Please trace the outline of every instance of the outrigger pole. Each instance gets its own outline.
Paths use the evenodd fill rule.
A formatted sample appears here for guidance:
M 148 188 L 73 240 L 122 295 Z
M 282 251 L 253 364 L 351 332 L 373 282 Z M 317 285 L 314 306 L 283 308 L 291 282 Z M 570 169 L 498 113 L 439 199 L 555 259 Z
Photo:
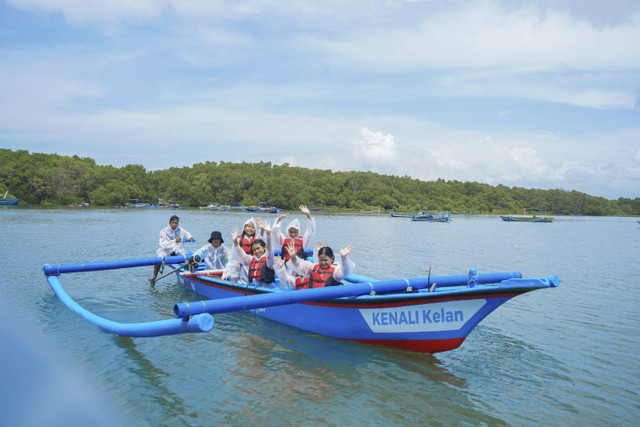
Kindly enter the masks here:
M 336 286 L 252 295 L 174 304 L 174 314 L 180 318 L 188 318 L 196 314 L 205 313 L 215 314 L 299 303 L 323 301 L 338 298 L 353 298 L 364 295 L 401 292 L 410 287 L 414 289 L 424 288 L 428 287 L 427 278 L 403 279 L 377 281 L 353 275 L 346 279 L 358 282 L 342 286 Z M 475 283 L 486 284 L 494 283 L 506 292 L 510 290 L 545 288 L 558 286 L 559 280 L 557 276 L 550 276 L 539 278 L 523 278 L 519 272 L 512 272 L 477 274 L 473 271 L 466 275 L 431 277 L 431 281 L 437 281 L 439 290 L 448 286 L 469 286 L 467 290 L 470 294 L 477 291 L 469 284 L 470 278 L 474 279 Z M 444 291 L 437 296 L 441 298 L 447 293 Z M 432 292 L 427 294 L 435 296 Z
M 103 318 L 87 310 L 70 297 L 64 289 L 59 279 L 60 274 L 67 273 L 97 271 L 151 265 L 157 265 L 165 263 L 172 264 L 184 263 L 187 259 L 183 254 L 178 256 L 139 259 L 120 261 L 93 263 L 60 265 L 45 264 L 42 268 L 49 284 L 62 303 L 66 305 L 69 309 L 77 313 L 90 323 L 99 327 L 106 332 L 122 336 L 139 337 L 151 337 L 196 332 L 208 332 L 213 328 L 214 322 L 213 317 L 207 313 L 195 315 L 187 319 L 179 319 L 175 318 L 157 321 L 138 323 L 120 323 Z

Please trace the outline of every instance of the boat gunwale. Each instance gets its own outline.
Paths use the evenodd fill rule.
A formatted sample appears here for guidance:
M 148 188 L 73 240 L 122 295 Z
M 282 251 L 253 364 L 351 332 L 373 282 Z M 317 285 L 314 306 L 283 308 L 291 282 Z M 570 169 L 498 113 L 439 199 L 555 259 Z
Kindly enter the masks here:
M 448 286 L 446 290 L 431 292 L 426 290 L 408 293 L 383 293 L 372 295 L 364 294 L 356 296 L 343 297 L 317 301 L 298 303 L 296 304 L 316 305 L 320 306 L 350 308 L 373 308 L 414 305 L 472 299 L 487 298 L 511 298 L 539 288 L 533 287 L 500 287 L 500 283 L 493 284 L 479 284 L 474 288 L 469 288 L 465 286 Z M 256 287 L 249 285 L 241 285 L 231 284 L 227 281 L 208 276 L 200 276 L 192 273 L 182 274 L 188 280 L 207 286 L 236 293 L 240 296 L 247 296 L 278 293 L 283 292 L 291 292 L 296 290 L 282 290 Z M 484 288 L 476 289 L 480 286 Z

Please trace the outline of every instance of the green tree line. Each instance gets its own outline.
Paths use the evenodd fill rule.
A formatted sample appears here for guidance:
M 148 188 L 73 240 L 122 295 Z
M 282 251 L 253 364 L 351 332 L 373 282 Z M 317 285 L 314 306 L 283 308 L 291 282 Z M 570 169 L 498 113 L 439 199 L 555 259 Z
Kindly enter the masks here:
M 88 202 L 93 206 L 107 206 L 122 205 L 135 198 L 152 202 L 161 199 L 191 207 L 216 203 L 238 206 L 269 202 L 281 209 L 294 210 L 301 204 L 336 210 L 372 210 L 414 212 L 421 210 L 490 213 L 523 213 L 525 209 L 539 209 L 544 213 L 604 216 L 640 216 L 640 198 L 610 200 L 576 191 L 560 189 L 546 190 L 445 180 L 423 181 L 411 178 L 385 175 L 369 172 L 339 172 L 272 164 L 268 162 L 250 163 L 211 162 L 197 163 L 190 167 L 173 167 L 165 170 L 147 171 L 142 165 L 128 165 L 120 167 L 97 165 L 93 159 L 53 154 L 33 153 L 23 150 L 0 149 L 0 191 L 4 194 L 8 189 L 11 196 L 21 199 L 21 203 L 48 205 L 67 205 L 73 203 Z

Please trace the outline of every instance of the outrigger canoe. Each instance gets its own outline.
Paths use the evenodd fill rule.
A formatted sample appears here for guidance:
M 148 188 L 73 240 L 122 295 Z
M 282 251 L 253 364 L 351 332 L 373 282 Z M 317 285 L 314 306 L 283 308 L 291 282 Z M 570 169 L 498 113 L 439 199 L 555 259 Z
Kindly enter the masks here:
M 250 310 L 260 316 L 313 333 L 334 338 L 388 346 L 419 352 L 434 353 L 458 348 L 477 324 L 498 307 L 514 297 L 534 290 L 558 287 L 558 276 L 524 278 L 517 272 L 477 274 L 474 268 L 464 275 L 442 276 L 377 281 L 373 279 L 352 275 L 342 281 L 344 285 L 302 290 L 280 290 L 232 283 L 220 279 L 220 271 L 176 271 L 182 285 L 209 299 L 176 303 L 173 308 L 175 319 L 129 324 L 118 323 L 100 317 L 88 311 L 75 302 L 64 290 L 59 278 L 63 274 L 160 264 L 177 264 L 178 268 L 187 266 L 189 262 L 185 256 L 177 256 L 85 264 L 53 265 L 45 264 L 42 269 L 52 289 L 66 306 L 106 332 L 127 336 L 144 337 L 194 332 L 206 332 L 214 326 L 213 314 Z
M 514 222 L 520 221 L 521 222 L 540 222 L 547 223 L 552 222 L 554 218 L 552 217 L 539 217 L 535 216 L 531 217 L 509 216 L 499 216 L 501 217 L 503 221 Z

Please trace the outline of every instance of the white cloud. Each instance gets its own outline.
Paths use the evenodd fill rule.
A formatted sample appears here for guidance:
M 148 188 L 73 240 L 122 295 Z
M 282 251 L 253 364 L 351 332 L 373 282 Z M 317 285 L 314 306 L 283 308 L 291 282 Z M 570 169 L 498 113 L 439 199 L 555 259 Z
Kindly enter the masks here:
M 429 143 L 425 150 L 400 153 L 403 163 L 411 166 L 407 174 L 427 180 L 433 180 L 439 178 L 463 181 L 476 181 L 494 185 L 501 183 L 506 185 L 529 186 L 547 186 L 552 182 L 562 182 L 566 175 L 580 166 L 577 162 L 554 166 L 552 159 L 543 157 L 531 146 L 537 145 L 537 141 L 529 141 L 530 146 L 508 142 L 500 142 L 489 136 L 469 140 L 467 135 L 450 132 L 446 143 L 441 141 Z
M 381 132 L 374 132 L 365 127 L 360 127 L 360 138 L 356 140 L 352 141 L 353 154 L 357 157 L 363 159 L 367 162 L 374 165 L 389 165 L 395 163 L 397 156 L 398 148 L 393 135 L 389 134 L 386 135 Z
M 477 69 L 497 67 L 504 70 L 536 72 L 554 70 L 561 68 L 597 70 L 616 69 L 636 69 L 640 67 L 640 52 L 634 40 L 640 39 L 640 15 L 630 22 L 613 27 L 596 27 L 584 21 L 576 20 L 565 14 L 552 12 L 541 15 L 530 9 L 524 8 L 505 10 L 490 2 L 467 2 L 456 7 L 437 11 L 424 17 L 420 25 L 394 28 L 381 28 L 377 31 L 354 32 L 339 40 L 322 43 L 325 48 L 341 56 L 346 63 L 357 63 L 380 67 L 381 72 L 389 68 L 422 69 L 449 69 L 472 67 Z
M 526 174 L 536 177 L 547 175 L 549 172 L 549 167 L 543 163 L 537 155 L 536 151 L 529 147 L 514 147 L 509 152 L 509 156 L 513 161 L 515 166 Z
M 294 156 L 288 156 L 282 159 L 278 162 L 276 163 L 281 165 L 286 163 L 287 164 L 290 166 L 298 166 L 296 159 Z

